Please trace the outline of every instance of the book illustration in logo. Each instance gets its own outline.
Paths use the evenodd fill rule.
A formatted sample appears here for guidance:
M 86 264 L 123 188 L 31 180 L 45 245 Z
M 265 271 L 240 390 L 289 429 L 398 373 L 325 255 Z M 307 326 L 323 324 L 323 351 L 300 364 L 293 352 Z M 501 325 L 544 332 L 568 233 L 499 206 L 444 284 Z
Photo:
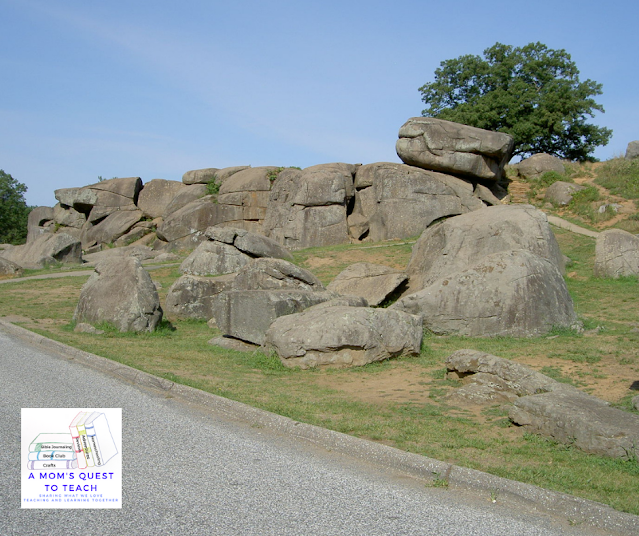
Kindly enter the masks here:
M 69 433 L 41 433 L 30 443 L 27 468 L 31 470 L 70 469 L 84 469 L 88 467 L 103 466 L 118 453 L 116 445 L 111 433 L 106 415 L 100 412 L 84 412 L 80 411 L 69 425 Z

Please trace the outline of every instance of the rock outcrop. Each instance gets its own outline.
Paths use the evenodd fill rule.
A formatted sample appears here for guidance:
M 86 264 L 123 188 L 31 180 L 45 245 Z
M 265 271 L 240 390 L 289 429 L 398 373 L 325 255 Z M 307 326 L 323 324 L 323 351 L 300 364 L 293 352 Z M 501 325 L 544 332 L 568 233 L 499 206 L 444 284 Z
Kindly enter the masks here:
M 358 366 L 402 355 L 419 355 L 423 335 L 420 318 L 397 311 L 359 307 L 336 306 L 309 310 L 301 313 L 279 318 L 273 322 L 266 334 L 264 346 L 276 352 L 285 366 L 302 368 L 321 367 L 345 367 Z
M 637 141 L 631 141 L 628 145 L 626 150 L 625 157 L 627 159 L 633 159 L 639 157 L 639 140 L 635 140 Z
M 426 169 L 471 177 L 482 180 L 497 181 L 501 178 L 504 166 L 510 158 L 514 145 L 513 139 L 510 135 L 481 129 L 439 119 L 424 117 L 415 117 L 408 120 L 399 130 L 399 139 L 396 145 L 397 153 L 401 160 L 407 164 Z
M 157 291 L 148 273 L 137 258 L 120 256 L 103 260 L 96 265 L 95 270 L 81 290 L 80 298 L 73 317 L 75 322 L 86 322 L 92 324 L 108 323 L 114 326 L 120 331 L 150 332 L 155 330 L 163 315 Z

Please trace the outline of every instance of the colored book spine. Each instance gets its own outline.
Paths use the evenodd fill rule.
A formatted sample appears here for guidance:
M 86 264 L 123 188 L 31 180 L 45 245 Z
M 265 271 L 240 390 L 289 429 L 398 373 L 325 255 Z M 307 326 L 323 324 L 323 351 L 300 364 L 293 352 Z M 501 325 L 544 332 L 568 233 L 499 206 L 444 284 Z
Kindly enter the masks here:
M 61 461 L 28 461 L 27 466 L 28 469 L 35 470 L 60 469 L 74 469 L 78 467 L 76 460 L 63 460 Z
M 104 465 L 114 456 L 118 453 L 118 451 L 110 431 L 106 415 L 103 413 L 94 412 L 87 418 L 85 423 L 87 436 L 92 450 L 96 466 L 100 466 Z
M 87 468 L 87 463 L 80 437 L 77 425 L 85 416 L 85 412 L 80 412 L 74 419 L 70 425 L 69 428 L 71 434 L 72 440 L 77 462 L 77 467 L 81 469 Z
M 37 461 L 52 460 L 56 461 L 65 460 L 75 460 L 75 452 L 66 450 L 67 451 L 44 451 L 30 452 L 28 456 L 28 460 L 33 461 Z
M 87 436 L 85 422 L 87 418 L 90 414 L 86 412 L 83 417 L 77 425 L 77 427 L 80 439 L 80 443 L 84 453 L 88 467 L 92 467 L 96 465 L 95 464 L 92 453 Z

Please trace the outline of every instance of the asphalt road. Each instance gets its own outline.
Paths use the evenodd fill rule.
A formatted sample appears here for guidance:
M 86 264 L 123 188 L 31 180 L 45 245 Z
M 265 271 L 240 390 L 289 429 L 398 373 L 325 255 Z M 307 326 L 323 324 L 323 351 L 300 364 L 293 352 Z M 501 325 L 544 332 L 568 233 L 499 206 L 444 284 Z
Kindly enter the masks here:
M 0 535 L 192 535 L 483 535 L 600 535 L 608 532 L 583 526 L 571 527 L 568 521 L 535 512 L 535 505 L 524 505 L 459 490 L 427 487 L 423 481 L 394 470 L 325 449 L 303 439 L 236 420 L 158 390 L 147 389 L 68 359 L 44 348 L 32 346 L 0 329 Z M 21 509 L 19 453 L 21 408 L 122 408 L 123 501 L 121 510 L 71 510 Z

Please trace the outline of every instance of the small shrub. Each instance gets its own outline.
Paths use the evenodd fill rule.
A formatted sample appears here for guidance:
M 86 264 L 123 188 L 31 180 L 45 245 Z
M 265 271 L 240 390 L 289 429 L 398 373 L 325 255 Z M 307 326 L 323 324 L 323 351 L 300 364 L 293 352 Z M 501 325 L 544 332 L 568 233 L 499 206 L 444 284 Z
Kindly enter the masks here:
M 207 191 L 207 195 L 213 195 L 217 196 L 219 194 L 220 184 L 215 180 L 217 180 L 215 176 L 214 176 L 212 180 L 208 182 L 207 181 L 206 187 Z

